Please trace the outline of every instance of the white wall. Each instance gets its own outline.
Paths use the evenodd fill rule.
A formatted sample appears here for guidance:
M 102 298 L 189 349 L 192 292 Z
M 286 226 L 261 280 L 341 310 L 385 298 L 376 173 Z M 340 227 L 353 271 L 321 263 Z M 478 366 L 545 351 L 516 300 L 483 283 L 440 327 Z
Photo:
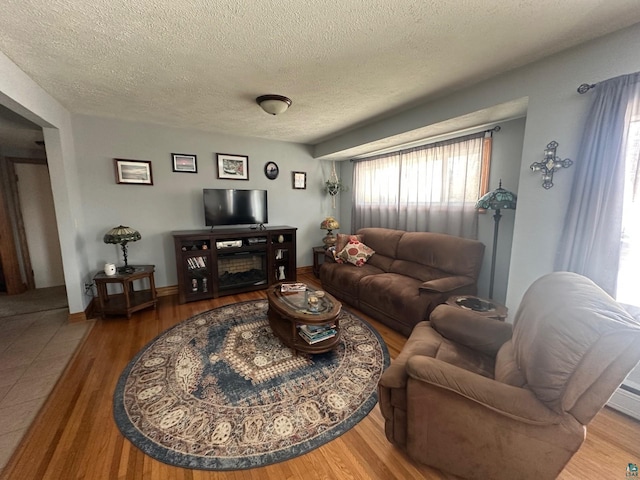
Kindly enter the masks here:
M 313 161 L 308 147 L 298 144 L 230 136 L 87 116 L 73 116 L 75 148 L 79 159 L 78 172 L 86 227 L 83 234 L 92 273 L 101 270 L 105 262 L 122 262 L 121 251 L 118 246 L 104 244 L 102 239 L 107 230 L 120 224 L 136 228 L 141 234 L 143 240 L 128 244 L 128 259 L 131 264 L 156 264 L 156 283 L 157 287 L 177 285 L 177 278 L 171 231 L 180 230 L 205 229 L 202 196 L 202 188 L 266 189 L 268 194 L 270 226 L 289 225 L 297 228 L 298 249 L 297 256 L 298 267 L 312 265 L 311 246 L 319 245 L 324 234 L 319 226 L 329 207 L 328 198 L 322 191 L 324 162 Z M 114 158 L 152 161 L 153 186 L 115 184 Z M 249 181 L 217 179 L 215 152 L 249 156 Z M 196 154 L 198 174 L 172 172 L 171 153 Z M 307 172 L 307 190 L 293 190 L 291 171 Z M 264 173 L 264 165 L 270 161 L 277 162 L 280 172 L 276 180 L 268 180 Z
M 497 188 L 501 180 L 503 188 L 519 195 L 519 169 L 526 119 L 522 118 L 512 121 L 499 123 L 501 130 L 493 134 L 493 142 L 492 159 L 490 175 L 490 190 Z M 512 242 L 514 230 L 515 210 L 503 210 L 500 211 L 502 216 L 499 224 L 499 231 L 497 241 L 493 299 L 501 303 L 506 303 L 509 270 L 512 248 Z M 487 299 L 490 286 L 490 276 L 494 229 L 495 222 L 493 217 L 495 212 L 490 211 L 485 214 L 480 215 L 478 227 L 478 239 L 486 245 L 483 263 L 478 282 L 478 294 Z
M 522 98 L 529 98 L 522 152 L 519 161 L 518 207 L 515 213 L 515 224 L 506 303 L 512 312 L 517 307 L 524 292 L 535 279 L 553 270 L 555 254 L 569 199 L 575 168 L 559 171 L 554 178 L 555 187 L 547 191 L 542 188 L 540 174 L 531 172 L 528 165 L 541 159 L 546 144 L 555 139 L 559 144 L 558 155 L 579 162 L 577 155 L 582 131 L 589 105 L 589 96 L 577 94 L 576 89 L 580 83 L 593 83 L 620 75 L 640 70 L 640 55 L 636 52 L 640 41 L 640 24 L 631 27 L 481 83 L 475 86 L 351 132 L 316 146 L 315 155 L 319 157 L 367 143 L 389 136 L 445 121 Z
M 36 288 L 45 288 L 64 284 L 63 266 L 58 237 L 58 233 L 51 189 L 51 182 L 46 164 L 16 163 L 15 168 L 18 179 L 18 189 L 22 214 Z

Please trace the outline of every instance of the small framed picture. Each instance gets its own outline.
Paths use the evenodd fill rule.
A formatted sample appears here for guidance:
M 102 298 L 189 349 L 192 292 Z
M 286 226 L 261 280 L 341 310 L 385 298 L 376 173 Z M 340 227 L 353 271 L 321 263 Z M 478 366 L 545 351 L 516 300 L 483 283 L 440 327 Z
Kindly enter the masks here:
M 218 179 L 249 180 L 248 169 L 248 156 L 236 155 L 218 153 L 216 154 L 217 160 Z
M 265 166 L 264 171 L 267 178 L 271 180 L 273 180 L 277 178 L 279 174 L 279 169 L 278 165 L 274 162 L 269 162 L 265 164 Z
M 299 172 L 293 171 L 292 174 L 292 178 L 293 188 L 296 189 L 306 189 L 306 172 Z
M 116 182 L 118 184 L 128 184 L 153 185 L 151 161 L 119 159 L 114 159 Z
M 173 172 L 193 173 L 197 173 L 197 159 L 196 155 L 172 153 L 173 167 Z

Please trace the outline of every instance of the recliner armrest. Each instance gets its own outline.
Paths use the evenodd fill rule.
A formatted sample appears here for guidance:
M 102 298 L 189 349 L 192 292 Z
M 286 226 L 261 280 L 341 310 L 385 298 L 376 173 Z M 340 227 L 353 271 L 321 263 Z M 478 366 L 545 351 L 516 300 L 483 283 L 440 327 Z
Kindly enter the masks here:
M 420 322 L 415 326 L 412 334 L 403 347 L 401 351 L 396 358 L 394 358 L 390 365 L 383 373 L 379 381 L 379 385 L 386 388 L 393 389 L 401 389 L 405 388 L 407 379 L 406 364 L 409 359 L 416 355 L 435 355 L 439 346 L 439 342 L 433 342 L 431 336 L 423 334 L 431 330 L 430 322 Z
M 466 276 L 448 276 L 424 282 L 420 285 L 419 289 L 431 292 L 444 293 L 451 292 L 462 287 L 473 285 L 475 280 Z
M 563 420 L 562 416 L 554 412 L 541 402 L 530 390 L 505 384 L 433 358 L 424 356 L 413 356 L 407 361 L 406 368 L 409 377 L 418 381 L 427 383 L 435 387 L 448 390 L 486 407 L 500 414 L 525 423 L 539 425 L 561 424 Z
M 431 314 L 429 319 L 432 327 L 445 338 L 494 357 L 502 345 L 512 337 L 512 324 L 481 316 L 472 311 L 465 310 L 449 305 L 442 304 L 436 307 Z

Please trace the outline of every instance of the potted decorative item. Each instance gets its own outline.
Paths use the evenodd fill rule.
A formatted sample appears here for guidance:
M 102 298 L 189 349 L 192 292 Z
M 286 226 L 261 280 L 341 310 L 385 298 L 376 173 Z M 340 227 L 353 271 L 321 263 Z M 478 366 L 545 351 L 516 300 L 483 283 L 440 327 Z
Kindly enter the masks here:
M 332 164 L 332 170 L 330 174 L 329 178 L 325 183 L 325 190 L 332 198 L 332 206 L 335 210 L 335 196 L 341 191 L 346 191 L 347 187 L 343 185 L 337 175 L 335 168 L 335 161 Z

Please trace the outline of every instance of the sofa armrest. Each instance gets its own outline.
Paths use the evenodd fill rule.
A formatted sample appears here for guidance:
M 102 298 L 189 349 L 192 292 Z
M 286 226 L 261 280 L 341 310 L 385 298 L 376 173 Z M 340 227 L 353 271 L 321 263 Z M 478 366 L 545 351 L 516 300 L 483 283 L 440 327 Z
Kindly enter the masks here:
M 407 372 L 410 378 L 418 381 L 427 383 L 435 387 L 445 389 L 462 396 L 502 415 L 528 424 L 543 425 L 559 424 L 563 421 L 562 416 L 551 410 L 539 400 L 535 396 L 530 390 L 505 384 L 436 359 L 424 356 L 414 356 L 407 361 Z
M 400 389 L 405 388 L 407 379 L 406 364 L 411 357 L 418 355 L 423 355 L 432 356 L 436 354 L 440 344 L 430 333 L 432 329 L 429 322 L 424 321 L 417 324 L 414 328 L 412 334 L 403 347 L 397 357 L 392 360 L 390 365 L 383 373 L 379 381 L 379 385 L 386 388 L 393 389 Z M 440 336 L 436 332 L 435 335 Z
M 424 282 L 420 285 L 419 289 L 431 292 L 444 293 L 451 292 L 457 289 L 475 284 L 475 280 L 466 276 L 448 276 Z
M 502 345 L 512 337 L 512 324 L 482 316 L 472 311 L 465 310 L 449 305 L 442 304 L 436 307 L 430 315 L 431 326 L 444 337 L 455 342 L 494 357 Z

